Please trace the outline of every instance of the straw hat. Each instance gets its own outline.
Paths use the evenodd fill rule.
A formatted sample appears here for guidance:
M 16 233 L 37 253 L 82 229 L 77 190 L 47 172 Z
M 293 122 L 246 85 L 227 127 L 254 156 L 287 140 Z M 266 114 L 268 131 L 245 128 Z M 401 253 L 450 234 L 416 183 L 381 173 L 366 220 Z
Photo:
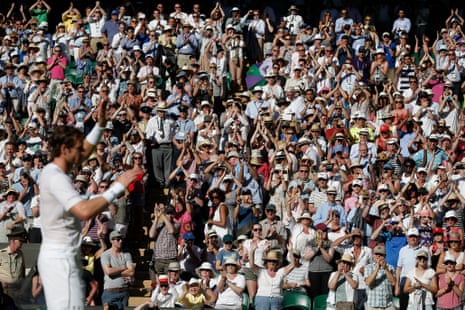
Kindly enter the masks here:
M 263 259 L 264 262 L 269 261 L 275 261 L 279 262 L 280 260 L 279 255 L 278 257 L 278 252 L 276 251 L 269 251 L 265 257 Z
M 338 265 L 340 262 L 346 262 L 350 264 L 352 266 L 354 263 L 354 259 L 352 255 L 348 253 L 346 253 L 337 261 Z

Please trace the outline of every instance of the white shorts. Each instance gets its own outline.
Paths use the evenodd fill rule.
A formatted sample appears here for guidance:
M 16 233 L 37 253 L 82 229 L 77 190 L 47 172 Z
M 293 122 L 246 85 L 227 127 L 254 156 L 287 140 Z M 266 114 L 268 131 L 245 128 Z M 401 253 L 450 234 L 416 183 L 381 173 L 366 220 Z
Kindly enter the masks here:
M 38 266 L 44 289 L 47 308 L 49 310 L 79 310 L 84 309 L 85 298 L 84 287 L 81 275 L 81 263 L 79 250 L 71 248 L 67 248 L 62 245 L 52 244 L 42 244 L 38 259 Z

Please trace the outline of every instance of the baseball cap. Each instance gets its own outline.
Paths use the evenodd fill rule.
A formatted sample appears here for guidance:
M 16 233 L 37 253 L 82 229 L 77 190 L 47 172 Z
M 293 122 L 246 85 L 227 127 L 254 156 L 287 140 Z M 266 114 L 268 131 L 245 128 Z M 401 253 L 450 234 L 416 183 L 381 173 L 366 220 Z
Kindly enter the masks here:
M 377 254 L 386 255 L 386 251 L 384 246 L 380 245 L 379 245 L 375 247 L 373 251 L 374 254 Z
M 409 230 L 408 228 L 407 236 L 419 236 L 419 232 L 417 228 L 410 228 Z
M 233 241 L 233 236 L 229 234 L 226 234 L 223 238 L 223 242 L 226 242 Z
M 195 237 L 193 233 L 191 232 L 187 232 L 183 234 L 183 239 L 186 240 L 195 240 Z
M 111 232 L 110 235 L 110 240 L 117 238 L 122 238 L 122 236 L 120 232 L 116 230 L 115 230 Z

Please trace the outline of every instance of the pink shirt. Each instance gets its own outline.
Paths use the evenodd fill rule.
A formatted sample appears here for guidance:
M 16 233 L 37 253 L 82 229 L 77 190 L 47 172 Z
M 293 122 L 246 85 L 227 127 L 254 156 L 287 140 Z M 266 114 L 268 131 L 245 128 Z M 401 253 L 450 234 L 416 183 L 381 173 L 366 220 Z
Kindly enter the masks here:
M 65 78 L 65 70 L 59 65 L 54 65 L 50 70 L 50 77 L 51 79 L 64 80 Z M 59 56 L 58 59 L 58 61 L 62 63 L 66 66 L 67 65 L 67 61 L 65 57 L 61 56 Z M 49 65 L 53 63 L 53 57 L 50 57 L 47 62 L 47 65 Z
M 439 297 L 437 301 L 437 306 L 441 308 L 451 309 L 457 307 L 461 305 L 461 296 L 459 296 L 452 290 L 447 293 Z M 440 289 L 445 288 L 447 285 L 445 279 L 445 274 L 440 274 L 438 278 L 438 285 Z M 457 285 L 465 279 L 464 275 L 458 274 L 454 279 L 454 283 Z

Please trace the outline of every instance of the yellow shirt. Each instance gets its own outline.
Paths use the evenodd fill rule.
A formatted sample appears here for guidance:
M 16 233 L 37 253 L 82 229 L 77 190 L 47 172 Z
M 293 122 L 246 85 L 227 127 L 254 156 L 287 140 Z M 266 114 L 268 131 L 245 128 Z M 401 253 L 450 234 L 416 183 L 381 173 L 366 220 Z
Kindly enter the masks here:
M 186 293 L 185 296 L 178 299 L 178 302 L 184 304 L 187 308 L 191 307 L 195 305 L 204 305 L 207 300 L 205 296 L 202 294 L 201 293 L 195 296 L 190 293 Z
M 350 135 L 353 141 L 353 143 L 359 143 L 360 141 L 360 130 L 363 128 L 353 127 L 349 129 Z M 368 139 L 369 141 L 373 141 L 374 139 L 374 133 L 372 129 L 370 128 L 368 128 Z

